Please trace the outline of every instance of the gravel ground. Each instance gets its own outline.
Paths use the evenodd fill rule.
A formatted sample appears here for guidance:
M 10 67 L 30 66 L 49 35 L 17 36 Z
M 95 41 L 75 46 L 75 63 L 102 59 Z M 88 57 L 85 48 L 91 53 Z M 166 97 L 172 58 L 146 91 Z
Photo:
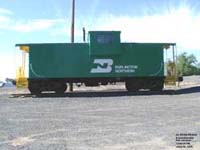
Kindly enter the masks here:
M 186 82 L 174 91 L 170 88 L 160 93 L 155 93 L 144 91 L 137 93 L 129 93 L 122 89 L 123 85 L 118 86 L 118 88 L 108 87 L 109 89 L 104 88 L 86 91 L 82 88 L 76 89 L 75 93 L 68 93 L 62 96 L 57 96 L 50 94 L 46 94 L 45 97 L 28 97 L 10 98 L 12 93 L 27 93 L 27 90 L 17 90 L 14 88 L 8 88 L 0 89 L 0 150 L 8 150 L 23 149 L 28 150 L 56 150 L 54 149 L 63 150 L 119 150 L 123 149 L 132 150 L 181 150 L 177 146 L 177 134 L 195 134 L 192 141 L 190 142 L 191 150 L 200 150 L 200 84 L 197 82 L 199 77 L 186 78 Z

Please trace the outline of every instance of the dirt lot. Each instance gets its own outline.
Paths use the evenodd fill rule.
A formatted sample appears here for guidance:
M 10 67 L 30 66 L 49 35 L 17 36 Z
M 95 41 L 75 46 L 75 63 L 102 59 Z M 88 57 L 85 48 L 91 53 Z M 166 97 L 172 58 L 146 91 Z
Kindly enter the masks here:
M 39 97 L 25 97 L 11 98 L 11 94 L 16 93 L 27 93 L 27 90 L 17 90 L 14 88 L 8 88 L 0 89 L 0 149 L 11 150 L 19 149 L 32 150 L 42 150 L 47 149 L 52 150 L 56 149 L 61 150 L 119 150 L 123 149 L 138 150 L 179 150 L 178 146 L 190 146 L 192 150 L 200 150 L 200 77 L 187 77 L 182 85 L 174 90 L 172 88 L 168 88 L 163 92 L 158 93 L 154 92 L 143 91 L 136 93 L 129 93 L 124 90 L 122 85 L 115 87 L 111 86 L 107 88 L 95 89 L 76 89 L 75 93 L 67 93 L 61 96 L 49 94 Z M 179 142 L 175 140 L 181 137 L 186 138 L 189 136 L 193 138 L 188 142 Z M 184 150 L 189 150 L 185 148 Z

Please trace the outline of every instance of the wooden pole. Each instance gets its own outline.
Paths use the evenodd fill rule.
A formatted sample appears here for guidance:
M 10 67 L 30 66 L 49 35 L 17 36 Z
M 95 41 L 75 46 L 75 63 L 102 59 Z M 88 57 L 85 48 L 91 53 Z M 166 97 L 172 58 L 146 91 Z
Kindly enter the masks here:
M 75 0 L 72 0 L 72 18 L 71 22 L 72 20 L 71 25 L 71 43 L 74 43 L 74 33 L 75 19 Z M 73 83 L 68 84 L 70 85 L 70 89 L 69 89 L 72 93 L 73 89 Z
M 72 16 L 71 29 L 71 43 L 74 43 L 74 33 L 75 19 L 75 0 L 72 0 Z

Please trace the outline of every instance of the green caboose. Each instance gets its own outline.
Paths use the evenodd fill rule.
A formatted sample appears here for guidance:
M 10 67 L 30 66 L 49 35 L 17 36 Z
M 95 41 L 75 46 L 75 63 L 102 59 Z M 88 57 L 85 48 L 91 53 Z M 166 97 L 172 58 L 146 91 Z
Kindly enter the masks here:
M 176 46 L 172 43 L 121 43 L 119 31 L 89 31 L 89 43 L 61 43 L 39 44 L 17 44 L 21 50 L 29 53 L 28 70 L 29 78 L 26 80 L 24 76 L 25 66 L 20 68 L 21 69 L 18 74 L 17 83 L 26 85 L 26 81 L 27 81 L 28 87 L 31 92 L 36 94 L 45 91 L 54 91 L 58 93 L 64 93 L 67 87 L 67 83 L 83 83 L 87 86 L 91 86 L 106 85 L 115 82 L 125 82 L 128 91 L 134 91 L 142 89 L 159 90 L 163 89 L 165 77 L 164 74 L 164 49 L 171 46 Z

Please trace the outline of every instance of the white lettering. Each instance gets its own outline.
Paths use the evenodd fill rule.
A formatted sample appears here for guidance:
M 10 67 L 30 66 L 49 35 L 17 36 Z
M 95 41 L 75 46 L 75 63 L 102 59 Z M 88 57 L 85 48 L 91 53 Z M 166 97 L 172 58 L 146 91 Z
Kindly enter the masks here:
M 118 73 L 135 73 L 138 68 L 138 66 L 136 65 L 123 65 L 125 66 L 121 65 L 116 65 L 115 68 L 115 72 Z

